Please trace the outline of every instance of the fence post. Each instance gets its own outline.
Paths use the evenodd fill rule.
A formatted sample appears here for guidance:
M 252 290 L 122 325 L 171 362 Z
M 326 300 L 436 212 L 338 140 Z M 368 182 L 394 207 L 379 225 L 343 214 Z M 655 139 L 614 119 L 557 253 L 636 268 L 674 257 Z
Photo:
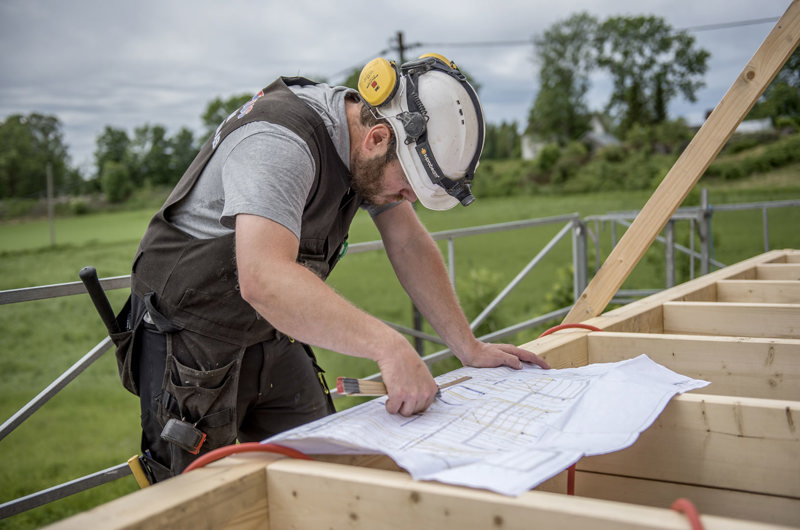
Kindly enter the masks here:
M 587 284 L 587 268 L 588 270 L 586 228 L 585 223 L 578 218 L 573 221 L 573 236 L 572 240 L 573 252 L 573 277 L 574 299 L 577 301 Z
M 704 187 L 701 191 L 701 210 L 702 219 L 699 225 L 700 230 L 701 248 L 702 257 L 701 264 L 701 275 L 709 274 L 710 270 L 710 258 L 712 247 L 712 226 L 711 221 L 712 213 L 708 198 L 708 190 Z
M 675 264 L 674 253 L 675 249 L 674 220 L 670 218 L 665 227 L 665 241 L 666 281 L 666 287 L 669 288 L 675 286 Z
M 762 223 L 763 227 L 764 247 L 764 252 L 769 252 L 769 240 L 768 217 L 768 209 L 766 205 L 762 209 Z

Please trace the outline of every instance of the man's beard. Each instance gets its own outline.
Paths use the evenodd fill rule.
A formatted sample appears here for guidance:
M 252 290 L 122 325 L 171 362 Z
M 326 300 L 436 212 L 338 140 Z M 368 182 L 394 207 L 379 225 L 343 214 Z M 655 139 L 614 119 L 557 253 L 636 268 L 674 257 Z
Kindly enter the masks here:
M 399 195 L 392 197 L 386 196 L 384 193 L 383 179 L 384 171 L 388 163 L 384 156 L 377 156 L 370 158 L 365 158 L 358 153 L 351 161 L 351 188 L 364 199 L 366 203 L 376 206 L 378 206 L 400 201 L 404 198 Z

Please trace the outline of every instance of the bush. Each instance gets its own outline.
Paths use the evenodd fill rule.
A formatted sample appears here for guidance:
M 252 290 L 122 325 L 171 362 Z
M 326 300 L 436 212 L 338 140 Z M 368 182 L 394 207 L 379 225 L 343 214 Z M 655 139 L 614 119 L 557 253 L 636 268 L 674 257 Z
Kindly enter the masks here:
M 500 275 L 492 270 L 484 267 L 470 270 L 466 285 L 461 285 L 458 291 L 461 306 L 470 321 L 477 317 L 494 299 L 502 291 L 503 285 Z M 509 319 L 503 315 L 498 307 L 481 323 L 475 331 L 475 336 L 481 336 L 502 329 L 509 323 Z
M 74 199 L 70 200 L 69 204 L 71 212 L 75 215 L 84 215 L 90 213 L 91 209 L 88 203 L 85 199 L 79 198 Z
M 556 164 L 561 156 L 561 149 L 557 144 L 552 143 L 543 147 L 535 159 L 537 169 L 542 172 L 549 172 Z
M 577 174 L 580 168 L 589 161 L 590 155 L 588 149 L 582 142 L 569 142 L 563 149 L 563 151 L 551 174 L 551 182 L 554 184 L 562 184 L 574 178 Z
M 0 201 L 0 219 L 10 219 L 27 216 L 33 211 L 39 201 L 35 199 L 27 199 L 13 198 Z
M 709 167 L 706 172 L 706 175 L 719 177 L 724 180 L 735 180 L 745 177 L 746 175 L 742 162 L 730 160 L 715 160 Z
M 104 164 L 101 176 L 101 187 L 107 199 L 111 203 L 119 203 L 124 201 L 131 193 L 133 189 L 127 165 L 117 162 L 109 161 Z

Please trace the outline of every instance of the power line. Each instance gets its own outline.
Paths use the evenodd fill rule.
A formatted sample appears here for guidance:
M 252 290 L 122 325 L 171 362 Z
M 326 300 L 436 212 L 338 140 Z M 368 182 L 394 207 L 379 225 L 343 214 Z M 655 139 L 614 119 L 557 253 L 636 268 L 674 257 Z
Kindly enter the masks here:
M 684 31 L 703 31 L 723 29 L 760 24 L 770 22 L 777 22 L 780 17 L 771 17 L 769 18 L 753 19 L 741 21 L 706 25 L 683 28 Z
M 508 46 L 529 45 L 533 44 L 533 38 L 525 40 L 483 41 L 438 43 L 425 43 L 415 45 L 417 46 L 442 47 L 473 47 L 496 46 Z M 723 23 L 695 26 L 676 29 L 679 31 L 707 31 L 746 26 L 778 21 L 780 17 L 770 17 L 766 18 L 752 19 Z
M 437 42 L 403 44 L 403 32 L 396 32 L 396 42 L 391 43 L 389 48 L 380 51 L 372 56 L 367 60 L 384 55 L 391 51 L 399 52 L 402 64 L 404 56 L 404 52 L 413 48 L 424 47 L 430 48 L 481 47 L 497 47 L 510 46 L 533 45 L 533 37 L 526 40 L 475 41 L 449 42 Z M 676 30 L 692 32 L 710 31 L 777 22 L 780 17 L 768 17 L 766 18 L 750 19 L 737 21 L 679 28 Z M 344 69 L 332 75 L 333 79 L 342 75 L 349 75 L 352 71 L 361 67 L 366 61 L 358 65 Z

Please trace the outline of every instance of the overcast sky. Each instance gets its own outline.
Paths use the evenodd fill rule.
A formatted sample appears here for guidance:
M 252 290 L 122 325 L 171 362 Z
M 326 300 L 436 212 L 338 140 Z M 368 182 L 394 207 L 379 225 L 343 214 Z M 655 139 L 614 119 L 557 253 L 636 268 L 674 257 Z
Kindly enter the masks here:
M 409 58 L 433 50 L 448 56 L 472 75 L 481 86 L 481 98 L 488 122 L 515 121 L 524 125 L 538 84 L 532 45 L 517 44 L 582 10 L 600 18 L 619 15 L 654 15 L 664 18 L 673 28 L 684 29 L 737 22 L 775 19 L 785 12 L 790 0 L 492 0 L 406 0 L 402 1 L 244 0 L 141 0 L 122 2 L 111 0 L 0 0 L 0 117 L 35 112 L 55 115 L 60 119 L 74 164 L 90 164 L 96 139 L 106 125 L 127 130 L 145 124 L 164 124 L 172 136 L 182 125 L 200 133 L 200 116 L 210 99 L 257 91 L 280 75 L 322 76 L 332 83 L 342 82 L 351 70 L 392 47 L 399 31 L 407 44 L 427 44 L 408 51 Z M 669 108 L 673 117 L 682 116 L 696 124 L 718 103 L 775 23 L 771 21 L 710 30 L 692 30 L 698 45 L 711 53 L 705 88 L 699 92 L 696 104 L 678 100 Z M 599 82 L 590 99 L 596 109 L 607 99 Z

